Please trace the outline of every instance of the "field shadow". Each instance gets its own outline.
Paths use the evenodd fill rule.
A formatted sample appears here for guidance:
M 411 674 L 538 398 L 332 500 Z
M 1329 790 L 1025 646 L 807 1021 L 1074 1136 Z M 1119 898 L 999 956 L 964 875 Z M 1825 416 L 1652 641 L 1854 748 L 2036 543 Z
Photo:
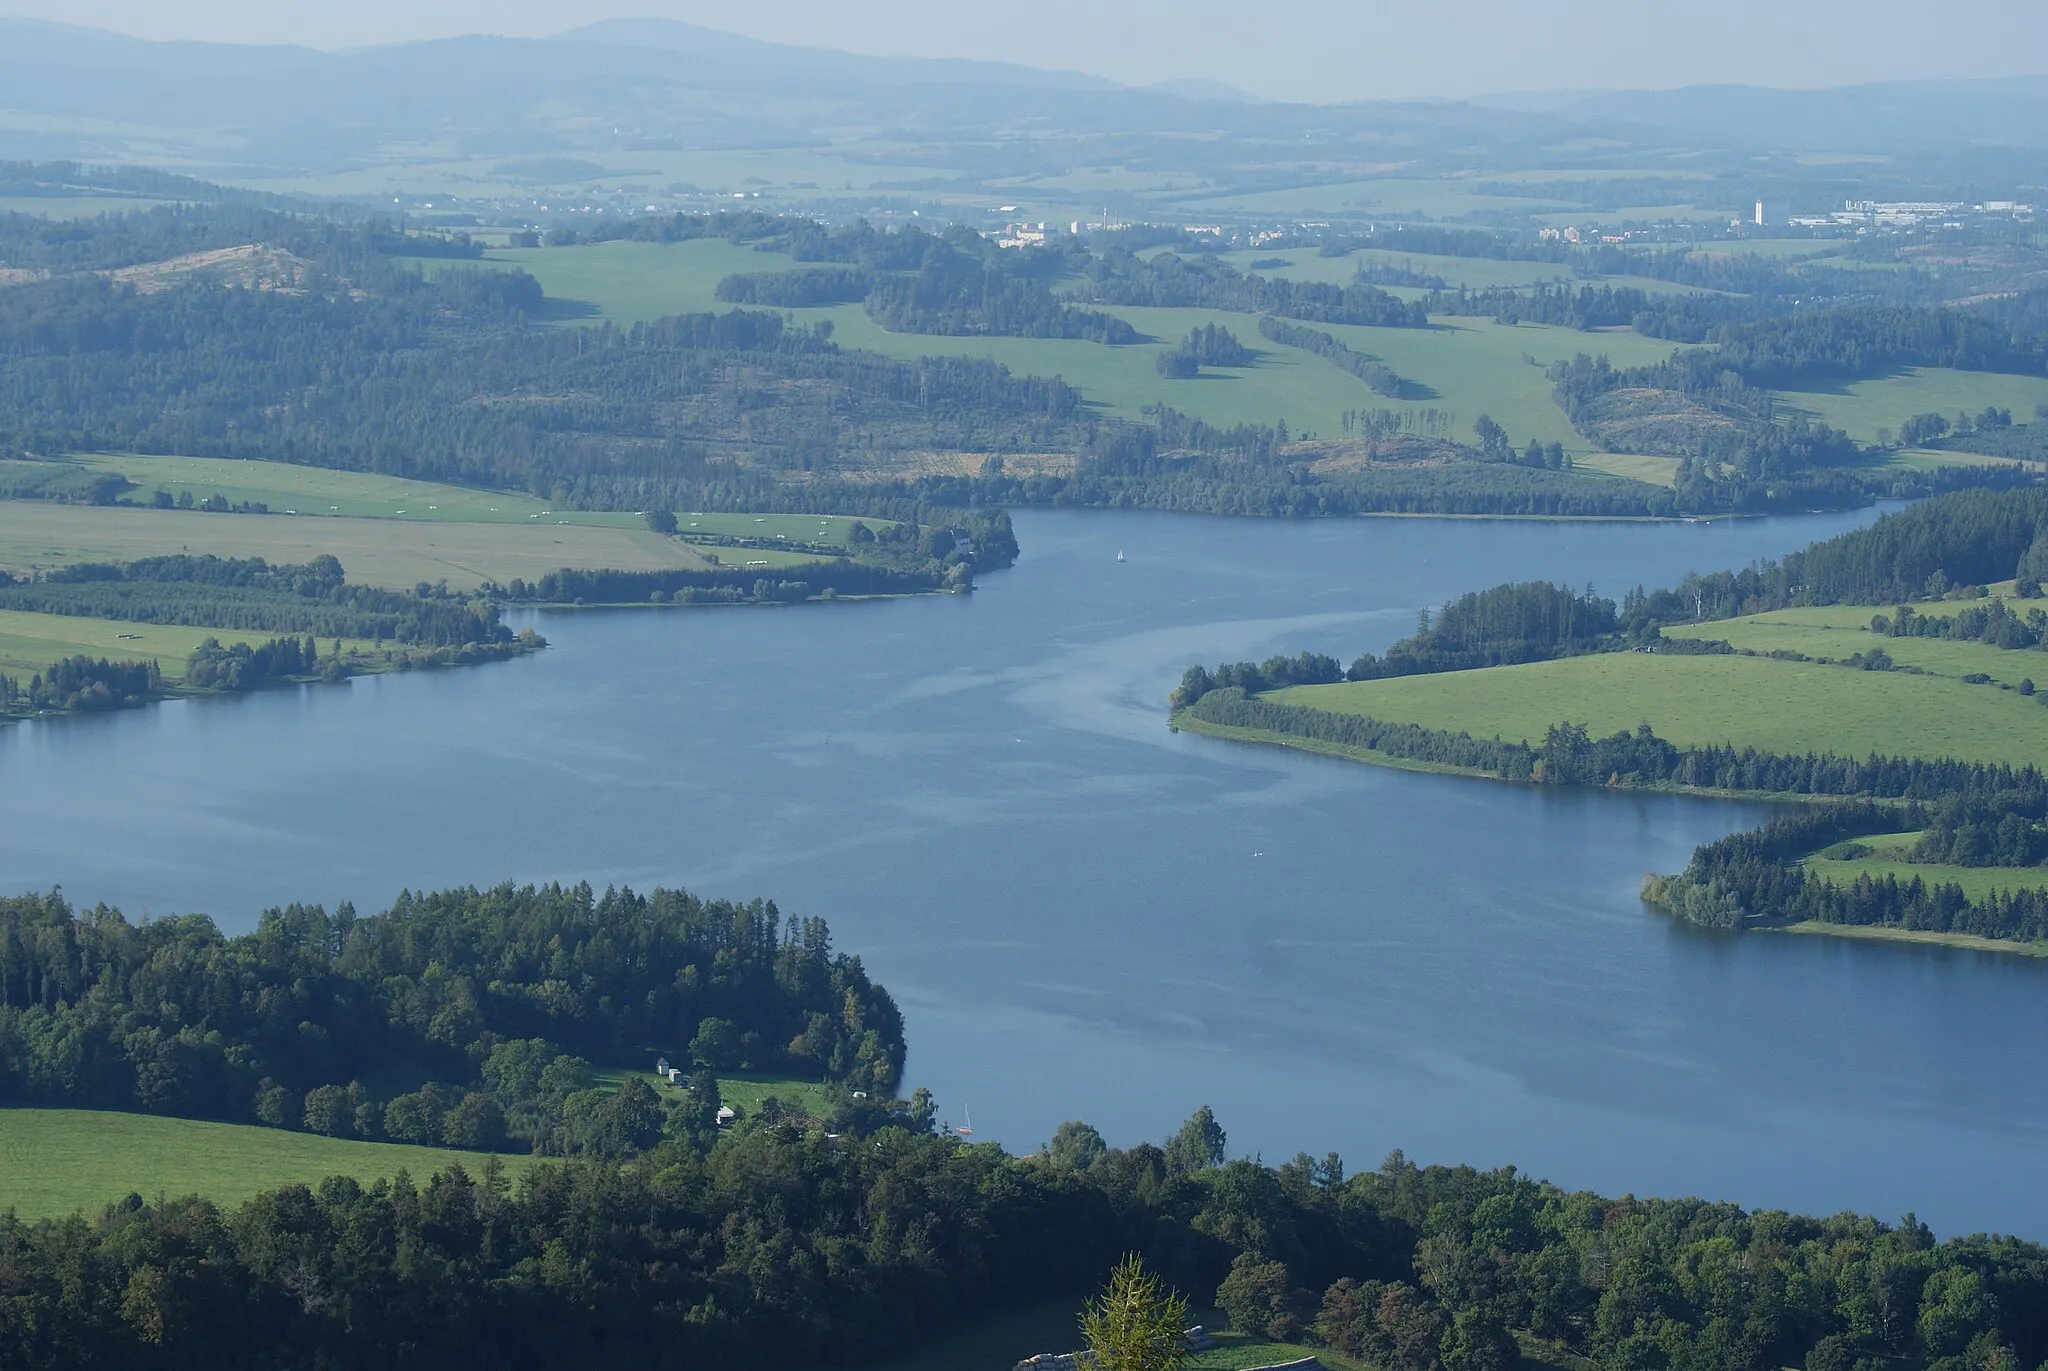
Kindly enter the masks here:
M 601 317 L 603 312 L 599 306 L 589 301 L 568 298 L 546 297 L 533 317 L 536 322 L 551 323 L 581 322 Z
M 1880 382 L 1900 378 L 1919 369 L 1909 366 L 1895 366 L 1860 375 L 1803 379 L 1797 387 L 1777 387 L 1779 393 L 1787 396 L 1810 395 L 1825 395 L 1839 397 L 1851 397 L 1851 385 L 1867 382 Z

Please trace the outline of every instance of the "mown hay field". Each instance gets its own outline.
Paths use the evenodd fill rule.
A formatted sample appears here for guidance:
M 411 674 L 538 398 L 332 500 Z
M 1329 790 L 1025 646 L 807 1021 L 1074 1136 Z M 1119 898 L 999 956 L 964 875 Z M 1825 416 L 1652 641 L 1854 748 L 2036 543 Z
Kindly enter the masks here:
M 458 1163 L 475 1177 L 489 1161 L 489 1154 L 342 1139 L 265 1127 L 124 1113 L 66 1109 L 0 1108 L 0 1212 L 11 1208 L 26 1220 L 92 1211 L 133 1192 L 147 1199 L 201 1194 L 226 1207 L 289 1183 L 315 1183 L 331 1175 L 348 1175 L 366 1184 L 406 1171 L 419 1182 Z M 505 1155 L 497 1159 L 515 1177 L 535 1161 L 531 1156 Z

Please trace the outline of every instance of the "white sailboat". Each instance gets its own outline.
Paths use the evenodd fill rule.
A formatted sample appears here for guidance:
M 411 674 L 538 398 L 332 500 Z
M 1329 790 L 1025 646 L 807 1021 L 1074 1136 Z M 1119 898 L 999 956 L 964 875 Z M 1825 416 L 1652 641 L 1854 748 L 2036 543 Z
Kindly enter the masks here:
M 962 1136 L 971 1136 L 973 1131 L 971 1125 L 971 1110 L 963 1105 L 963 1114 L 966 1119 L 966 1126 L 957 1126 L 955 1132 Z
M 1123 550 L 1119 549 L 1116 555 L 1116 561 L 1120 564 L 1125 563 L 1126 559 Z

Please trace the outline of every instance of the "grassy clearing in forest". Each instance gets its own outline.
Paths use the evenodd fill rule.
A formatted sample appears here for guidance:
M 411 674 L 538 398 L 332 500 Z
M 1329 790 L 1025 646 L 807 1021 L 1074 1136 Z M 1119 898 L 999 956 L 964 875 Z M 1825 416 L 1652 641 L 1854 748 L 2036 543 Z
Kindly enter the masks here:
M 12 1207 L 23 1219 L 57 1217 L 79 1211 L 90 1213 L 133 1192 L 150 1199 L 201 1194 L 226 1207 L 292 1182 L 313 1184 L 331 1175 L 348 1175 L 366 1184 L 406 1170 L 417 1182 L 458 1163 L 474 1177 L 488 1164 L 492 1154 L 340 1139 L 265 1127 L 124 1113 L 66 1109 L 0 1108 L 0 1213 Z M 497 1158 L 515 1178 L 535 1161 L 528 1155 L 502 1155 Z
M 2048 888 L 2048 867 L 1974 867 L 1909 862 L 1904 857 L 1922 835 L 1913 832 L 1897 834 L 1880 834 L 1854 840 L 1871 851 L 1867 857 L 1832 858 L 1816 853 L 1804 859 L 1803 864 L 1810 872 L 1839 885 L 1848 885 L 1865 876 L 1879 881 L 1889 876 L 1904 884 L 1917 877 L 1929 885 L 1952 884 L 1960 886 L 1971 901 L 1980 901 L 1995 891 Z
M 832 1111 L 826 1087 L 819 1082 L 795 1077 L 749 1072 L 729 1072 L 719 1074 L 719 1089 L 722 1102 L 733 1107 L 745 1118 L 758 1113 L 762 1102 L 772 1096 L 784 1105 L 798 1108 L 816 1118 L 826 1118 Z M 642 1079 L 669 1099 L 674 1089 L 661 1084 L 653 1075 L 651 1055 L 645 1067 L 610 1066 L 596 1070 L 592 1077 L 600 1084 L 612 1086 L 631 1078 Z M 675 1063 L 691 1074 L 683 1059 L 673 1058 Z

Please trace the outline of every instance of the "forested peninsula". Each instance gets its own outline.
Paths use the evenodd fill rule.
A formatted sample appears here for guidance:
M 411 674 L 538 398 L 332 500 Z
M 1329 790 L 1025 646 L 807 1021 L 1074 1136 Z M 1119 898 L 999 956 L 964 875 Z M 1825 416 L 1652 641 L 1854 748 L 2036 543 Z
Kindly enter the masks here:
M 104 906 L 79 913 L 57 894 L 0 900 L 0 1105 L 71 1106 L 242 1121 L 321 1134 L 495 1151 L 628 1155 L 708 1124 L 718 1101 L 658 1093 L 638 1077 L 663 1052 L 710 1069 L 783 1070 L 878 1096 L 894 1090 L 905 1053 L 901 1013 L 855 958 L 835 953 L 822 920 L 783 918 L 773 904 L 707 901 L 684 891 L 505 886 L 403 895 L 382 914 L 297 904 L 265 911 L 253 933 L 227 938 L 202 914 L 132 923 Z M 636 1074 L 613 1089 L 599 1086 L 593 1071 L 628 1063 Z
M 496 1158 L 366 1184 L 343 1176 L 278 1188 L 228 1210 L 201 1196 L 129 1196 L 92 1213 L 33 1221 L 0 1212 L 0 1364 L 28 1371 L 274 1367 L 864 1366 L 1003 1316 L 1084 1297 L 1132 1253 L 1193 1303 L 1225 1313 L 1235 1335 L 1406 1371 L 1509 1371 L 1517 1365 L 1843 1371 L 1906 1363 L 1936 1371 L 1983 1371 L 2048 1357 L 2048 1249 L 1999 1235 L 1936 1239 L 1923 1224 L 1566 1191 L 1507 1169 L 1417 1166 L 1397 1152 L 1371 1171 L 1303 1153 L 1278 1166 L 1230 1156 L 1226 1131 L 1205 1105 L 1166 1144 L 1113 1148 L 1087 1123 L 1068 1122 L 1036 1153 L 1019 1157 L 940 1128 L 925 1092 L 894 1101 L 905 1041 L 895 1005 L 816 920 L 683 893 L 506 886 L 405 895 L 379 915 L 287 905 L 231 939 L 199 915 L 132 924 L 110 909 L 75 910 L 56 894 L 0 900 L 0 1103 L 28 1115 L 51 1103 L 251 1120 L 279 1129 L 546 1154 L 515 1182 Z M 719 1073 L 751 1063 L 828 1081 L 830 1116 L 767 1105 L 747 1115 L 717 1109 Z M 681 1088 L 645 1074 L 657 1051 L 695 1072 Z M 628 1061 L 616 1085 L 592 1083 L 603 1064 Z
M 338 680 L 366 672 L 439 667 L 500 660 L 546 646 L 530 628 L 514 634 L 490 598 L 450 595 L 445 589 L 423 585 L 410 594 L 348 583 L 339 560 L 323 555 L 301 565 L 274 565 L 262 560 L 180 555 L 119 563 L 80 563 L 18 578 L 0 570 L 0 610 L 112 621 L 117 625 L 175 625 L 277 635 L 257 644 L 205 639 L 182 666 L 177 692 L 226 693 L 285 683 Z M 0 716 L 93 711 L 142 704 L 172 693 L 159 662 L 76 656 L 55 663 L 25 680 L 0 673 Z
M 2033 670 L 2048 667 L 2048 609 L 2038 603 L 2048 566 L 2048 492 L 1962 492 L 1923 503 L 1770 564 L 1687 579 L 1669 590 L 1631 590 L 1621 601 L 1536 582 L 1468 594 L 1423 617 L 1416 633 L 1347 667 L 1320 653 L 1188 670 L 1171 703 L 1174 727 L 1376 761 L 1530 783 L 1653 788 L 1808 800 L 1801 812 L 1699 849 L 1687 871 L 1646 887 L 1651 902 L 1693 923 L 1725 929 L 1834 926 L 2034 943 L 2048 938 L 2048 781 L 2035 763 L 2005 760 L 1999 739 L 1983 739 L 1978 760 L 1926 748 L 1916 730 L 1961 691 L 2001 691 L 2014 701 L 2013 724 L 2038 731 Z M 1659 673 L 1645 698 L 1685 686 L 1690 672 L 1739 656 L 1767 669 L 1835 672 L 1889 719 L 1891 743 L 1861 755 L 1817 749 L 1789 755 L 1733 740 L 1673 743 L 1656 730 L 1690 727 L 1677 693 L 1664 697 L 1665 719 L 1601 736 L 1567 715 L 1528 740 L 1377 716 L 1360 684 L 1463 672 L 1489 687 L 1500 710 L 1536 680 L 1527 671 L 1605 657 L 1617 671 L 1560 678 L 1597 691 Z M 1755 646 L 1796 611 L 1851 605 L 1888 606 L 1859 629 L 1830 631 L 1858 648 L 1840 658 Z M 1966 667 L 1993 657 L 2015 661 L 2013 684 L 1977 669 L 1909 697 L 1894 693 L 1908 679 L 1937 684 L 1941 671 L 1894 659 L 1911 640 L 1968 645 Z M 1881 851 L 1903 869 L 1837 869 L 1809 864 L 1874 858 L 1879 835 L 1906 835 Z M 2009 584 L 2010 598 L 1989 598 L 1988 583 Z M 1752 707 L 1763 715 L 1786 704 L 1765 697 Z M 1789 686 L 1816 679 L 1780 675 Z

